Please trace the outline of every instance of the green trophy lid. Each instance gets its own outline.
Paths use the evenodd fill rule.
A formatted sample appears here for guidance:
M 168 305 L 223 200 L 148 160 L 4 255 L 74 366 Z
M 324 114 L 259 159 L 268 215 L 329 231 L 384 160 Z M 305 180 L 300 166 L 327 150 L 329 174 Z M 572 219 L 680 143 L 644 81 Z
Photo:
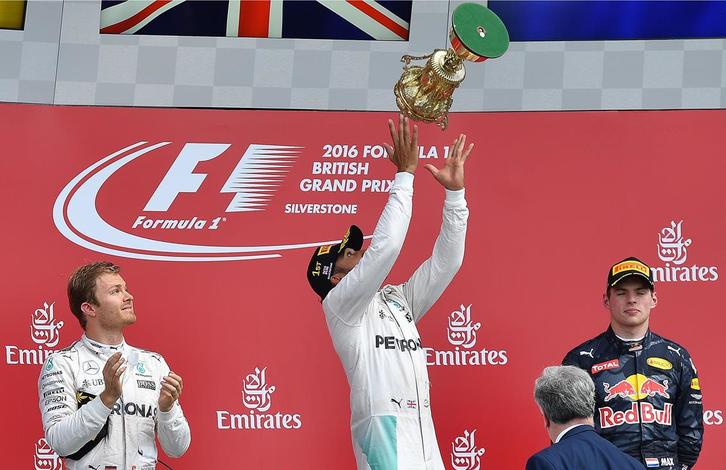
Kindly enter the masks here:
M 476 3 L 463 3 L 455 9 L 452 16 L 453 30 L 463 45 L 472 52 L 480 56 L 488 58 L 498 58 L 507 50 L 509 43 L 509 37 L 508 32 L 504 24 L 496 14 L 484 6 Z

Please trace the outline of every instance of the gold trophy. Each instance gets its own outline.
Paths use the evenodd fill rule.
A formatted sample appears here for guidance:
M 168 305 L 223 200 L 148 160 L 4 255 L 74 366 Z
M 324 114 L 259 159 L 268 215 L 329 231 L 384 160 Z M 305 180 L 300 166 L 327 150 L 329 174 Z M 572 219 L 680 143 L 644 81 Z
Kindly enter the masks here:
M 444 130 L 448 126 L 448 112 L 453 101 L 453 92 L 465 78 L 464 60 L 482 62 L 489 58 L 499 57 L 508 49 L 509 37 L 506 27 L 496 14 L 482 5 L 474 3 L 463 3 L 455 9 L 452 16 L 452 28 L 449 35 L 451 47 L 446 50 L 436 49 L 429 55 L 418 57 L 404 55 L 401 60 L 404 64 L 402 74 L 394 88 L 397 105 L 401 112 L 412 119 L 427 122 L 434 122 Z M 428 59 L 424 66 L 410 65 L 411 61 Z

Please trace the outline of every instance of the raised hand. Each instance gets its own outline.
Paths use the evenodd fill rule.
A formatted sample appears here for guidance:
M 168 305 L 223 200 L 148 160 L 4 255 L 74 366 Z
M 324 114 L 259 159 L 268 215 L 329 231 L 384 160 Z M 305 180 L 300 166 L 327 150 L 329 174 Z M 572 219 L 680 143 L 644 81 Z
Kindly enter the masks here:
M 413 132 L 411 132 L 409 118 L 400 113 L 399 118 L 398 129 L 394 124 L 393 120 L 389 119 L 388 122 L 389 129 L 393 143 L 393 147 L 386 143 L 383 144 L 391 161 L 397 168 L 399 172 L 406 171 L 413 174 L 418 166 L 418 146 L 417 142 L 418 136 L 418 129 L 416 125 L 413 126 Z
M 434 178 L 448 190 L 460 190 L 464 188 L 464 164 L 474 145 L 473 142 L 466 147 L 466 134 L 460 134 L 454 141 L 451 148 L 443 168 L 439 169 L 432 164 L 426 164 L 425 167 L 434 177 Z
M 164 412 L 168 412 L 179 398 L 182 392 L 183 386 L 183 382 L 181 377 L 173 372 L 171 372 L 162 379 L 159 401 L 159 409 Z
M 111 409 L 121 396 L 122 392 L 121 376 L 126 369 L 126 360 L 122 357 L 121 352 L 117 352 L 109 357 L 105 364 L 102 372 L 105 386 L 100 395 L 102 401 L 106 407 Z

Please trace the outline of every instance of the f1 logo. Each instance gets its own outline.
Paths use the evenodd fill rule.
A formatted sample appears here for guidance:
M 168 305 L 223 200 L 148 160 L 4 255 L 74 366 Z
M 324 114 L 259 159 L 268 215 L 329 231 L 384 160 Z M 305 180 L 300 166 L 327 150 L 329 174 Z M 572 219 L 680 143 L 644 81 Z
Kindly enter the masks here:
M 225 212 L 237 212 L 261 210 L 273 195 L 273 191 L 260 193 L 259 189 L 260 183 L 272 189 L 280 184 L 279 175 L 288 171 L 289 165 L 298 155 L 301 147 L 251 144 L 245 152 L 221 189 L 220 193 L 236 193 Z M 231 144 L 193 143 L 186 143 L 145 206 L 143 211 L 156 212 L 166 212 L 180 193 L 197 193 L 207 174 L 193 172 L 198 163 L 216 158 L 229 148 Z
M 218 144 L 186 143 L 182 150 L 145 206 L 143 211 L 167 211 L 180 192 L 194 193 L 198 190 L 207 175 L 202 173 L 193 173 L 193 170 L 199 162 L 211 160 L 217 157 L 230 147 L 230 144 Z

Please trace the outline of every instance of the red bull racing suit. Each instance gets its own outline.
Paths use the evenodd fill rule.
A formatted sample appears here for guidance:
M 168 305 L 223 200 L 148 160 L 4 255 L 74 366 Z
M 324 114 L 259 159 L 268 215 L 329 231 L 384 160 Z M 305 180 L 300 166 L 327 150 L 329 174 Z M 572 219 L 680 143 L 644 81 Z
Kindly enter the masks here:
M 441 230 L 435 243 L 432 256 L 420 266 L 405 284 L 381 287 L 400 252 L 408 228 L 412 208 L 413 174 L 402 172 L 396 175 L 389 198 L 373 234 L 371 244 L 359 263 L 328 294 L 322 303 L 331 337 L 345 370 L 350 387 L 352 437 L 358 470 L 444 470 L 444 465 L 440 455 L 432 419 L 425 351 L 422 346 L 416 324 L 439 297 L 453 278 L 462 263 L 468 213 L 463 191 L 446 191 Z
M 702 395 L 696 369 L 690 356 L 685 348 L 650 331 L 639 342 L 626 342 L 617 337 L 610 327 L 606 332 L 570 351 L 563 360 L 563 365 L 574 365 L 587 371 L 593 379 L 596 389 L 595 427 L 597 432 L 628 454 L 642 461 L 647 468 L 687 470 L 695 464 L 701 449 L 703 434 L 703 418 Z
M 123 343 L 117 346 L 102 345 L 84 336 L 66 349 L 53 353 L 44 364 L 39 379 L 39 403 L 46 439 L 55 452 L 64 458 L 66 469 L 152 470 L 156 468 L 157 456 L 155 437 L 157 433 L 163 449 L 170 457 L 178 457 L 187 450 L 191 439 L 189 427 L 178 401 L 167 413 L 157 409 L 161 387 L 160 380 L 169 373 L 169 367 L 159 354 L 138 349 Z M 110 410 L 104 405 L 99 396 L 104 389 L 103 368 L 109 357 L 120 350 L 127 361 L 127 368 L 122 377 L 122 396 Z

